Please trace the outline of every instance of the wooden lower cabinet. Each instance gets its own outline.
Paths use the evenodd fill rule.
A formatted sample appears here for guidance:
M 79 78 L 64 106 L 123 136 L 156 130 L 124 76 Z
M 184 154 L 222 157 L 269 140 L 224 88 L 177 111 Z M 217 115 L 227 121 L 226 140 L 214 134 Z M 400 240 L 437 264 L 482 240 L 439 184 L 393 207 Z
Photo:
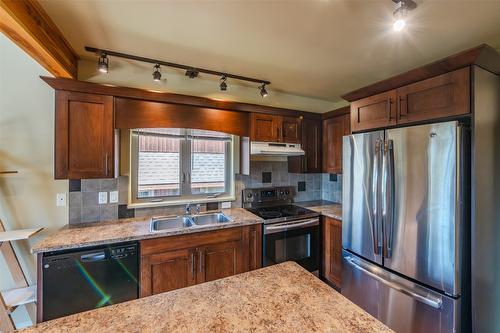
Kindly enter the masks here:
M 323 277 L 336 287 L 340 289 L 341 285 L 342 263 L 342 221 L 325 216 L 321 216 L 322 228 L 322 233 L 323 251 L 322 255 L 323 261 L 322 266 Z
M 206 232 L 144 240 L 140 242 L 141 257 L 140 268 L 140 297 L 148 296 L 226 277 L 261 267 L 261 225 L 253 225 L 249 226 L 238 227 Z

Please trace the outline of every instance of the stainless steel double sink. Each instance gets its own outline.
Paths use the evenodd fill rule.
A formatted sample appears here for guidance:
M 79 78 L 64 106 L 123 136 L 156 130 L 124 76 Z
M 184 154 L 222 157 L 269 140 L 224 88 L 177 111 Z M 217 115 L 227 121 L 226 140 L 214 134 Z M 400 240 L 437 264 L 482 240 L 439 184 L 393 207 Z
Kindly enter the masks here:
M 188 228 L 198 226 L 214 225 L 219 224 L 227 223 L 231 221 L 224 213 L 220 212 L 214 212 L 212 213 L 208 213 L 193 215 L 176 216 L 158 217 L 153 217 L 150 222 L 152 231 L 159 231 L 173 229 L 177 229 Z

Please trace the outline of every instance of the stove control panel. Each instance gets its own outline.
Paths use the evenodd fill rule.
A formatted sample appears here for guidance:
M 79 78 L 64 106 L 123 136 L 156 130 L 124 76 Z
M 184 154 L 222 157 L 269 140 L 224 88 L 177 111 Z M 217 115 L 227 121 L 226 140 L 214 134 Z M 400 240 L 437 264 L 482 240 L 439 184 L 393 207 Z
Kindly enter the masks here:
M 295 195 L 295 188 L 292 186 L 286 186 L 282 187 L 276 187 L 256 188 L 252 188 L 244 189 L 242 195 L 244 207 L 251 207 L 252 205 L 264 203 L 280 203 L 284 201 L 292 202 Z

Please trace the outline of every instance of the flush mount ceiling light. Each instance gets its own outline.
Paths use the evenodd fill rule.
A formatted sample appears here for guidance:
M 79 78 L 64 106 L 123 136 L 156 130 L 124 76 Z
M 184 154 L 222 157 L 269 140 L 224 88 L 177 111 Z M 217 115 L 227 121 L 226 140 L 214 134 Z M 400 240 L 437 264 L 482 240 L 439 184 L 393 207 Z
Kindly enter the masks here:
M 108 73 L 109 64 L 109 60 L 107 57 L 106 53 L 101 53 L 99 58 L 97 67 L 98 71 L 104 73 Z
M 403 30 L 406 26 L 407 12 L 416 8 L 418 6 L 417 5 L 414 1 L 410 0 L 394 0 L 392 1 L 396 3 L 396 7 L 393 13 L 394 20 L 393 25 L 394 30 L 399 31 Z
M 227 85 L 226 81 L 227 79 L 226 75 L 222 75 L 220 84 L 220 90 L 222 91 L 226 91 L 227 89 Z
M 268 96 L 268 93 L 266 89 L 265 90 L 265 85 L 264 83 L 259 87 L 260 91 L 260 96 L 261 94 L 262 98 L 266 98 L 264 97 Z
M 185 70 L 185 75 L 192 79 L 198 77 L 199 73 L 202 73 L 221 77 L 221 81 L 219 86 L 222 91 L 228 90 L 226 81 L 228 78 L 260 84 L 259 89 L 262 97 L 266 97 L 268 93 L 264 86 L 272 83 L 270 81 L 253 78 L 229 73 L 225 73 L 204 68 L 196 67 L 170 62 L 123 53 L 85 46 L 85 50 L 99 55 L 98 66 L 98 70 L 101 72 L 108 73 L 108 60 L 107 56 L 112 56 L 137 61 L 154 64 L 153 80 L 160 81 L 161 77 L 160 66 L 165 66 Z
M 161 65 L 157 64 L 153 67 L 154 70 L 152 74 L 153 78 L 153 79 L 155 82 L 159 82 L 161 81 L 161 77 L 160 66 Z

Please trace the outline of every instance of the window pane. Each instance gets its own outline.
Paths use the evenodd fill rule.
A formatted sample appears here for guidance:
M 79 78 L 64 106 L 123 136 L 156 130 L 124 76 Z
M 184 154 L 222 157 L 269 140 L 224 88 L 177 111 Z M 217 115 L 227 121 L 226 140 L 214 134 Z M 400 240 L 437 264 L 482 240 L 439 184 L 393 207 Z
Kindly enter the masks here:
M 149 130 L 141 130 L 139 137 L 138 176 L 138 189 L 137 198 L 149 198 L 180 195 L 180 186 L 179 182 L 180 168 L 180 139 L 171 137 L 166 133 L 160 129 L 153 129 Z
M 228 143 L 224 141 L 197 139 L 191 139 L 191 150 L 192 154 L 191 159 L 191 194 L 216 193 L 220 193 L 225 191 L 226 155 L 226 146 Z

